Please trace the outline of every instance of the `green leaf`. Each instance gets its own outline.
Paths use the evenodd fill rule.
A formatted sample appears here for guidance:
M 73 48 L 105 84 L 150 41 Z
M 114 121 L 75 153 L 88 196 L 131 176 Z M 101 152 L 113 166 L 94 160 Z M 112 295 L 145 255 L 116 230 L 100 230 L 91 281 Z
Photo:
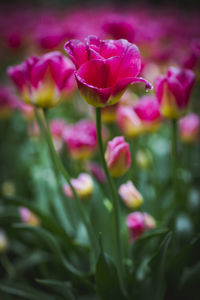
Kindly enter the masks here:
M 165 283 L 164 279 L 165 275 L 165 265 L 167 250 L 172 237 L 172 233 L 170 232 L 169 232 L 164 239 L 160 246 L 160 247 L 157 252 L 152 258 L 149 262 L 149 266 L 151 270 L 151 275 L 150 273 L 151 279 L 151 284 L 152 290 L 151 299 L 154 300 L 162 300 L 164 296 L 165 292 Z
M 68 235 L 66 233 L 54 220 L 54 218 L 46 214 L 35 206 L 35 205 L 29 202 L 30 201 L 23 200 L 20 198 L 1 198 L 6 201 L 6 204 L 14 205 L 18 207 L 23 206 L 29 209 L 35 214 L 37 215 L 42 222 L 43 226 L 47 227 L 46 228 L 57 236 L 60 236 L 64 242 L 69 246 L 67 247 L 71 247 L 73 246 L 73 242 L 71 237 Z
M 71 284 L 68 282 L 64 282 L 56 280 L 42 279 L 36 279 L 37 282 L 43 285 L 47 286 L 51 289 L 58 293 L 58 294 L 62 296 L 62 299 L 71 300 L 76 300 L 76 298 L 73 293 Z
M 53 300 L 54 298 L 45 293 L 36 291 L 35 289 L 27 287 L 20 286 L 16 284 L 14 284 L 0 283 L 0 291 L 4 292 L 4 293 L 20 297 L 20 299 L 35 300 L 42 299 L 49 300 Z
M 95 279 L 98 294 L 102 300 L 107 300 L 116 299 L 125 300 L 127 299 L 124 295 L 121 289 L 116 267 L 110 257 L 101 249 L 101 250 L 98 261 L 97 260 Z
M 75 268 L 64 256 L 58 242 L 54 236 L 51 233 L 44 229 L 39 227 L 34 227 L 23 224 L 19 223 L 21 224 L 15 224 L 14 228 L 28 230 L 32 231 L 40 238 L 41 242 L 42 242 L 48 246 L 52 251 L 59 259 L 68 272 L 76 277 L 80 278 L 78 279 L 84 279 L 80 277 L 84 277 L 88 276 L 88 273 L 84 273 Z

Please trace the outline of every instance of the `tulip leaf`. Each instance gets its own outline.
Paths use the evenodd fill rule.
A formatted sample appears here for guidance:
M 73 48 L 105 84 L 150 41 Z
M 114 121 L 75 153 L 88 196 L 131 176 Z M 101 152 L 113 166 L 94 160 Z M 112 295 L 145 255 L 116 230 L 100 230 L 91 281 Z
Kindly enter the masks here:
M 155 253 L 149 262 L 149 266 L 151 270 L 151 275 L 150 273 L 151 279 L 151 286 L 152 290 L 151 299 L 154 300 L 162 300 L 164 296 L 165 292 L 165 283 L 164 279 L 165 275 L 165 265 L 167 250 L 172 237 L 172 233 L 170 231 L 165 237 L 160 246 L 156 254 Z
M 64 282 L 56 280 L 44 279 L 36 279 L 36 283 L 37 282 L 42 285 L 44 285 L 55 291 L 57 293 L 62 296 L 62 299 L 71 300 L 76 300 L 76 298 L 73 293 L 71 284 L 68 282 Z
M 99 256 L 96 267 L 95 282 L 96 282 L 97 292 L 102 300 L 118 299 L 123 300 L 127 300 L 126 296 L 123 293 L 121 289 L 116 267 L 110 257 L 104 252 L 103 251 L 102 246 L 101 249 L 100 254 Z
M 64 256 L 62 252 L 58 242 L 51 233 L 44 229 L 39 227 L 34 227 L 22 224 L 15 224 L 15 226 L 14 227 L 18 229 L 30 230 L 34 232 L 40 239 L 43 243 L 47 245 L 52 251 L 60 260 L 63 265 L 69 273 L 70 274 L 82 280 L 84 279 L 85 281 L 85 279 L 81 277 L 84 277 L 88 275 L 88 273 L 84 273 L 75 268 Z
M 57 236 L 60 236 L 65 243 L 70 247 L 72 246 L 72 240 L 70 236 L 59 226 L 57 224 L 54 220 L 54 218 L 49 215 L 45 214 L 44 212 L 39 209 L 33 204 L 28 201 L 16 198 L 5 198 L 7 204 L 18 206 L 18 207 L 23 206 L 27 208 L 37 215 L 42 222 L 43 226 L 47 227 L 46 228 Z
M 51 300 L 56 299 L 51 296 L 45 293 L 39 291 L 32 288 L 16 284 L 0 283 L 0 292 L 1 290 L 4 294 L 8 294 L 19 297 L 19 299 L 36 300 L 40 299 Z

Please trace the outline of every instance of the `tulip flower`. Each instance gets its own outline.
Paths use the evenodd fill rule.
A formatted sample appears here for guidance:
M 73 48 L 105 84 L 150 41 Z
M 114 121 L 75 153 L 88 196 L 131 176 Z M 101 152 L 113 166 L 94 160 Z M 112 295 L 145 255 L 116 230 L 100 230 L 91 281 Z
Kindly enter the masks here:
M 131 181 L 128 181 L 128 182 L 121 185 L 118 190 L 119 194 L 127 207 L 134 209 L 138 208 L 142 203 L 143 202 L 143 198 L 141 194 L 139 192 L 135 187 Z
M 150 132 L 152 132 L 156 130 L 160 124 L 161 118 L 160 110 L 159 105 L 155 97 L 151 96 L 143 96 L 139 101 L 134 107 L 134 109 L 140 119 L 141 120 L 145 131 Z
M 31 57 L 21 64 L 16 66 L 10 67 L 8 70 L 8 74 L 15 84 L 20 92 L 24 101 L 27 103 L 32 104 L 38 107 L 47 108 L 53 107 L 57 105 L 63 97 L 64 98 L 74 87 L 73 75 L 74 71 L 73 66 L 70 61 L 59 52 L 51 52 L 39 57 Z
M 157 78 L 155 82 L 157 99 L 160 105 L 161 111 L 163 115 L 168 118 L 176 119 L 185 113 L 188 107 L 189 100 L 192 88 L 194 84 L 195 80 L 195 75 L 191 70 L 175 68 L 176 67 L 170 67 L 166 75 Z
M 198 115 L 193 113 L 191 113 L 187 115 L 179 120 L 179 127 L 180 137 L 183 142 L 188 143 L 192 143 L 196 141 L 198 139 L 199 135 L 200 119 Z
M 0 119 L 5 119 L 10 116 L 11 113 L 15 110 L 20 110 L 21 106 L 21 102 L 20 101 L 12 92 L 7 86 L 0 86 Z
M 28 209 L 29 208 L 24 207 L 20 207 L 19 210 L 19 212 L 22 222 L 28 225 L 33 226 L 39 226 L 40 222 L 40 221 L 37 216 Z
M 86 173 L 81 173 L 78 177 L 77 179 L 73 178 L 71 179 L 71 183 L 80 198 L 84 199 L 89 197 L 92 193 L 94 188 L 92 179 L 90 175 Z M 68 183 L 66 184 L 65 184 L 63 188 L 64 192 L 68 197 L 73 198 L 73 193 Z
M 125 39 L 129 41 L 129 42 L 133 42 L 135 37 L 135 30 L 132 24 L 131 23 L 126 21 L 127 20 L 117 19 L 118 18 L 111 20 L 104 23 L 103 28 L 103 29 L 108 36 L 110 36 L 115 39 Z
M 80 121 L 74 125 L 69 126 L 71 125 L 66 126 L 63 130 L 62 137 L 66 144 L 70 154 L 72 158 L 80 160 L 84 160 L 90 158 L 94 153 L 96 149 L 97 145 L 97 140 L 96 125 L 92 121 L 86 120 L 82 120 Z
M 108 145 L 105 153 L 105 157 L 107 165 L 112 177 L 119 177 L 125 174 L 128 169 L 130 168 L 131 164 L 131 157 L 130 152 L 129 145 L 125 140 L 123 136 L 118 136 L 120 137 L 115 137 L 113 140 L 108 142 Z
M 83 42 L 76 40 L 72 40 L 66 43 L 64 48 L 71 59 L 76 66 L 77 70 L 75 75 L 80 92 L 84 100 L 95 107 L 104 107 L 117 103 L 129 85 L 138 82 L 144 82 L 148 90 L 152 87 L 145 79 L 136 77 L 139 75 L 141 67 L 141 59 L 139 50 L 136 46 L 123 39 L 119 40 L 100 40 L 94 36 L 90 36 Z
M 98 181 L 102 183 L 106 181 L 105 173 L 104 172 L 102 167 L 98 164 L 94 162 L 90 162 L 88 165 L 88 169 L 91 173 L 96 179 Z
M 135 137 L 143 133 L 143 126 L 142 122 L 136 113 L 133 105 L 128 105 L 130 106 L 119 106 L 117 110 L 117 123 L 120 128 L 125 136 L 129 138 Z
M 136 212 L 132 212 L 134 213 L 129 214 L 126 219 L 126 223 L 129 230 L 130 236 L 130 241 L 133 242 L 137 239 L 141 237 L 145 231 L 155 228 L 156 224 L 154 218 L 150 215 L 148 213 Z

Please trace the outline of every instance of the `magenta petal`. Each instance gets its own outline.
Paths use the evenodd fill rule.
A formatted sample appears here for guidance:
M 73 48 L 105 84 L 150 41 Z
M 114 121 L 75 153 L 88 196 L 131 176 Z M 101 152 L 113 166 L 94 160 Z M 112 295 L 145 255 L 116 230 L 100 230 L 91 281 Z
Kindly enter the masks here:
M 164 85 L 166 82 L 166 77 L 164 76 L 159 76 L 155 81 L 155 92 L 159 103 L 163 102 L 162 101 L 164 90 Z
M 78 40 L 72 40 L 68 42 L 64 45 L 64 48 L 70 58 L 73 62 L 75 64 L 76 68 L 78 68 L 88 60 L 88 53 L 86 45 L 82 42 Z
M 122 56 L 121 68 L 120 69 L 119 78 L 130 77 L 136 77 L 139 73 L 141 69 L 141 58 L 139 50 L 136 45 L 130 43 L 125 40 L 121 39 L 121 40 L 116 41 L 118 45 L 124 49 Z
M 105 106 L 111 94 L 111 88 L 101 88 L 95 87 L 85 82 L 85 80 L 78 75 L 77 72 L 75 74 L 78 86 L 79 89 L 82 96 L 85 100 L 87 102 L 92 105 L 97 107 L 101 107 Z

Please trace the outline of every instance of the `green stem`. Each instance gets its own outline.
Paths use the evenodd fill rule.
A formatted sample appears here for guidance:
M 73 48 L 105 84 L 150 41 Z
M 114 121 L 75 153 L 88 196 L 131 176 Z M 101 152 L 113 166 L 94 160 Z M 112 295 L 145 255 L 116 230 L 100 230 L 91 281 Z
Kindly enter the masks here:
M 50 157 L 52 162 L 52 165 L 56 181 L 58 192 L 62 197 L 63 198 L 64 197 L 63 192 L 62 186 L 60 181 L 59 172 L 58 168 L 56 166 L 54 156 L 50 148 L 49 140 L 47 134 L 44 122 L 43 123 L 42 117 L 41 117 L 37 108 L 35 108 L 35 113 L 36 119 L 40 129 L 41 134 L 48 146 L 49 150 Z M 76 223 L 73 217 L 73 214 L 69 205 L 67 205 L 67 210 L 68 214 L 66 215 L 65 209 L 63 203 L 59 197 L 58 201 L 53 201 L 53 203 L 55 207 L 55 209 L 65 230 L 67 229 L 68 225 L 66 218 L 68 218 L 70 220 L 70 224 L 72 224 L 74 230 L 74 227 L 76 230 Z
M 124 271 L 123 273 L 122 254 L 120 238 L 120 222 L 119 207 L 118 196 L 115 188 L 114 183 L 110 174 L 105 160 L 103 146 L 101 128 L 101 108 L 96 108 L 96 119 L 97 135 L 100 154 L 101 159 L 102 163 L 108 182 L 109 185 L 112 198 L 113 209 L 114 219 L 115 228 L 116 248 L 116 260 L 119 277 L 121 283 L 123 286 L 123 277 Z
M 173 180 L 174 198 L 174 202 L 176 203 L 178 199 L 177 198 L 178 195 L 177 190 L 177 169 L 178 163 L 177 146 L 177 120 L 175 119 L 176 120 L 172 120 L 172 176 Z
M 47 116 L 47 112 L 48 111 L 44 110 L 44 116 L 47 128 L 47 131 L 48 145 L 52 154 L 54 162 L 57 168 L 62 174 L 66 180 L 70 187 L 74 196 L 78 210 L 82 221 L 87 231 L 91 244 L 93 247 L 95 255 L 95 257 L 97 257 L 98 249 L 97 245 L 96 238 L 92 229 L 92 227 L 87 218 L 85 215 L 82 205 L 76 191 L 71 182 L 71 178 L 64 166 L 61 160 L 57 154 L 54 147 L 50 130 L 49 121 Z

